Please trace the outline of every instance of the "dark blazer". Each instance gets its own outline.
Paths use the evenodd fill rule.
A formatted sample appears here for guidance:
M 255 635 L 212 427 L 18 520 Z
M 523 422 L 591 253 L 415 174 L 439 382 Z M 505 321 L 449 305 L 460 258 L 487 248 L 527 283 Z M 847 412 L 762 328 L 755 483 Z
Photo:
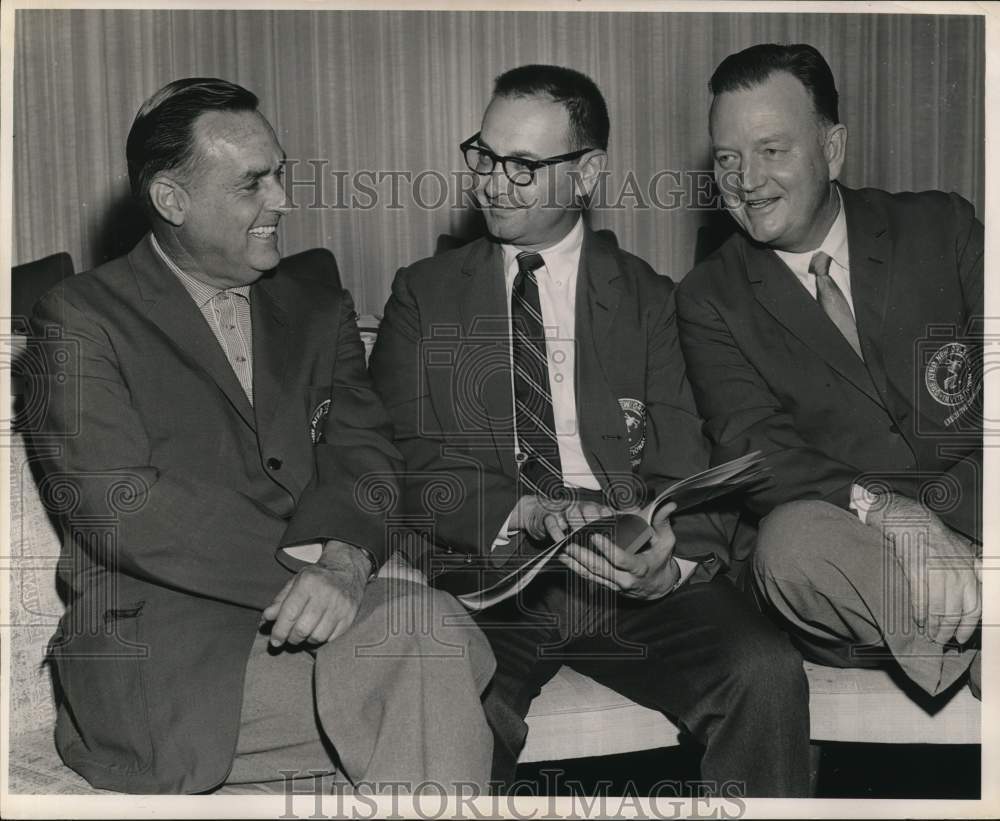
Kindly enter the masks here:
M 67 280 L 40 300 L 34 313 L 36 359 L 44 365 L 33 400 L 32 445 L 43 461 L 42 497 L 65 526 L 66 538 L 59 572 L 71 599 L 51 647 L 64 693 L 57 724 L 57 745 L 64 760 L 96 786 L 130 792 L 193 792 L 213 788 L 227 777 L 235 749 L 246 660 L 261 613 L 300 564 L 276 553 L 278 546 L 336 537 L 384 556 L 384 525 L 380 511 L 355 501 L 368 474 L 390 484 L 401 463 L 386 416 L 370 385 L 350 297 L 339 285 L 332 254 L 317 250 L 283 262 L 251 289 L 255 399 L 252 408 L 219 345 L 185 288 L 156 255 L 147 236 L 129 255 Z
M 677 294 L 681 336 L 695 394 L 717 462 L 758 448 L 767 453 L 775 481 L 750 498 L 752 510 L 762 515 L 784 501 L 819 498 L 847 508 L 851 484 L 886 485 L 926 502 L 954 528 L 981 541 L 983 230 L 969 203 L 956 195 L 937 192 L 891 194 L 876 189 L 842 189 L 849 243 L 851 288 L 864 362 L 859 359 L 817 303 L 774 252 L 738 233 L 687 276 Z
M 404 508 L 411 522 L 429 538 L 411 550 L 411 558 L 428 566 L 432 575 L 460 571 L 469 566 L 504 567 L 515 548 L 490 552 L 492 542 L 517 500 L 508 325 L 502 249 L 491 239 L 480 239 L 466 246 L 416 263 L 397 272 L 371 361 L 374 382 L 394 423 L 396 442 L 407 462 Z M 607 497 L 623 506 L 639 501 L 652 491 L 707 466 L 708 450 L 686 378 L 676 331 L 672 281 L 607 240 L 587 230 L 582 248 L 576 300 L 576 411 L 587 462 Z M 728 544 L 735 521 L 715 514 L 694 513 L 676 518 L 677 554 L 702 561 L 696 579 L 708 579 L 731 562 Z M 472 584 L 445 578 L 439 582 L 456 592 Z M 627 409 L 633 424 L 630 432 L 626 423 Z

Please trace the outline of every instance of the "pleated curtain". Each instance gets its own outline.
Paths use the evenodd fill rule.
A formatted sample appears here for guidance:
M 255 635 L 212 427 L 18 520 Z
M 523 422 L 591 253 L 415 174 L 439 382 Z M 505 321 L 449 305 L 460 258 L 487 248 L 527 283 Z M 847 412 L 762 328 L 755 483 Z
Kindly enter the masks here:
M 659 271 L 679 280 L 692 266 L 698 229 L 712 217 L 699 190 L 711 168 L 707 135 L 708 79 L 722 57 L 758 42 L 809 42 L 825 54 L 839 82 L 842 118 L 850 133 L 844 182 L 894 190 L 951 189 L 970 199 L 982 215 L 984 192 L 984 18 L 970 16 L 634 12 L 21 10 L 15 15 L 13 260 L 16 265 L 65 249 L 81 271 L 123 252 L 142 232 L 142 217 L 129 196 L 123 147 L 131 120 L 144 98 L 178 76 L 218 76 L 254 90 L 292 163 L 296 212 L 282 222 L 282 246 L 285 254 L 321 245 L 334 251 L 361 313 L 381 314 L 396 269 L 433 253 L 438 234 L 469 232 L 472 216 L 455 189 L 464 166 L 457 145 L 477 130 L 496 74 L 530 61 L 568 65 L 590 74 L 607 97 L 612 122 L 609 170 L 592 224 L 614 230 L 623 246 L 646 259 Z

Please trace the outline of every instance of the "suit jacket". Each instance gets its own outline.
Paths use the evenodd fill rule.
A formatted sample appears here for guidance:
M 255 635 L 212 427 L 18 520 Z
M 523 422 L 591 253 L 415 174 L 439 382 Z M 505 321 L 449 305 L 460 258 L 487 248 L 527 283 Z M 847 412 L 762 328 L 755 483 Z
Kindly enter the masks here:
M 480 239 L 466 246 L 416 263 L 397 272 L 371 361 L 374 382 L 393 421 L 397 443 L 407 462 L 403 508 L 412 526 L 426 537 L 411 549 L 411 557 L 454 593 L 470 589 L 503 572 L 515 548 L 490 552 L 490 546 L 517 500 L 508 320 L 502 249 L 491 239 Z M 608 501 L 623 507 L 643 500 L 651 492 L 707 466 L 708 448 L 700 429 L 677 338 L 672 280 L 656 274 L 646 263 L 588 230 L 583 241 L 576 297 L 576 410 L 585 456 Z M 732 562 L 729 546 L 735 519 L 703 512 L 676 517 L 677 555 L 701 561 L 696 578 L 706 580 Z
M 261 613 L 299 566 L 277 547 L 334 537 L 384 555 L 384 524 L 375 504 L 355 502 L 369 474 L 391 484 L 401 458 L 391 443 L 389 422 L 370 385 L 350 297 L 339 285 L 333 255 L 319 249 L 284 261 L 251 288 L 254 402 L 252 408 L 221 348 L 187 291 L 153 251 L 148 236 L 128 254 L 87 273 L 69 278 L 36 305 L 34 347 L 40 367 L 29 423 L 44 473 L 40 490 L 51 511 L 62 519 L 66 535 L 59 573 L 71 599 L 51 647 L 64 693 L 57 724 L 57 745 L 64 760 L 96 786 L 130 792 L 194 792 L 217 786 L 229 773 L 238 732 L 245 665 Z
M 753 510 L 762 515 L 784 501 L 819 498 L 847 508 L 852 483 L 888 487 L 924 501 L 954 528 L 981 541 L 983 229 L 970 204 L 957 195 L 934 192 L 890 194 L 876 189 L 842 189 L 849 243 L 851 289 L 864 361 L 858 358 L 819 305 L 774 252 L 738 233 L 686 277 L 677 294 L 681 339 L 715 462 L 758 448 L 767 453 L 775 481 L 750 499 Z

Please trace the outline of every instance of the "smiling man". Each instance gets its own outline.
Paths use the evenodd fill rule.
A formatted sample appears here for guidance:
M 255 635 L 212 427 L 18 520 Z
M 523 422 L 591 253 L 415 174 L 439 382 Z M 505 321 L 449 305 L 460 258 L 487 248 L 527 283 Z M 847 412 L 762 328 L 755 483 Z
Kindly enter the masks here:
M 971 686 L 978 693 L 978 635 L 981 566 L 983 230 L 968 201 L 939 191 L 893 194 L 874 189 L 853 190 L 837 183 L 846 155 L 847 127 L 840 122 L 834 77 L 822 56 L 811 45 L 759 45 L 725 58 L 711 78 L 710 132 L 717 180 L 730 213 L 742 229 L 685 278 L 678 295 L 681 341 L 716 463 L 757 449 L 766 453 L 774 481 L 748 498 L 749 509 L 763 519 L 753 568 L 760 599 L 783 619 L 804 654 L 824 663 L 849 667 L 895 663 L 931 695 L 947 690 L 972 666 Z
M 393 495 L 402 458 L 389 439 L 390 423 L 370 384 L 350 294 L 341 289 L 332 256 L 320 250 L 280 260 L 278 226 L 287 211 L 282 176 L 284 154 L 251 92 L 223 80 L 194 78 L 169 83 L 141 106 L 128 136 L 127 157 L 133 193 L 149 215 L 153 230 L 126 256 L 71 278 L 41 299 L 35 311 L 36 350 L 45 367 L 38 381 L 37 406 L 45 409 L 32 434 L 45 476 L 40 489 L 53 505 L 63 497 L 64 555 L 59 568 L 70 601 L 51 645 L 62 693 L 55 738 L 62 758 L 96 787 L 136 793 L 203 792 L 221 785 L 318 776 L 412 785 L 432 779 L 450 792 L 461 782 L 486 785 L 492 743 L 478 697 L 494 667 L 488 645 L 478 629 L 455 622 L 462 610 L 451 597 L 402 578 L 375 578 L 386 557 L 384 512 L 368 500 L 370 479 Z M 391 629 L 393 624 L 413 625 L 417 613 L 427 630 Z
M 478 133 L 460 144 L 491 236 L 398 271 L 372 358 L 373 377 L 394 423 L 396 442 L 406 459 L 404 507 L 427 538 L 411 559 L 429 569 L 436 585 L 457 591 L 481 586 L 579 523 L 593 519 L 614 506 L 633 506 L 667 484 L 706 467 L 708 455 L 688 385 L 676 335 L 672 281 L 584 224 L 583 208 L 606 163 L 610 125 L 605 101 L 592 80 L 568 68 L 529 64 L 499 76 Z M 641 703 L 675 716 L 705 747 L 701 777 L 717 792 L 762 796 L 804 795 L 808 785 L 807 691 L 799 655 L 725 576 L 736 571 L 746 554 L 733 546 L 736 517 L 704 509 L 658 520 L 650 548 L 633 556 L 604 536 L 569 548 L 519 596 L 477 614 L 499 662 L 484 703 L 495 735 L 493 778 L 510 783 L 527 730 L 524 718 L 535 695 L 564 662 Z

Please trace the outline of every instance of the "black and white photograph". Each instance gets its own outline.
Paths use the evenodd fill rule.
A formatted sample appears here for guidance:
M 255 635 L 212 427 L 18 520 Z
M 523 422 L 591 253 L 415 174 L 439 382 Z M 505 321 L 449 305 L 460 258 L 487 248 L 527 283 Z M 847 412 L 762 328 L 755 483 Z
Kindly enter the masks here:
M 254 817 L 317 818 L 994 817 L 1000 810 L 996 693 L 997 554 L 983 548 L 1000 534 L 992 364 L 1000 361 L 997 286 L 985 283 L 1000 197 L 986 187 L 996 94 L 998 3 L 395 2 L 123 3 L 10 1 L 0 11 L 0 272 L 3 276 L 3 538 L 0 549 L 0 813 L 6 818 Z

